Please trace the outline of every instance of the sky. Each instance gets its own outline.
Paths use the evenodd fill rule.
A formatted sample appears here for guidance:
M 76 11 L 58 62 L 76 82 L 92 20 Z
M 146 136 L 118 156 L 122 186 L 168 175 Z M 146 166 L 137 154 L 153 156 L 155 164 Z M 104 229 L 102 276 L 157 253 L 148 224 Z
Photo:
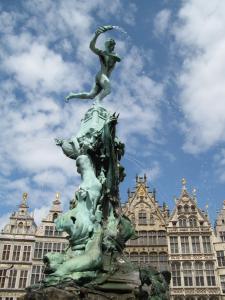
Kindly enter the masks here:
M 11 212 L 16 210 L 25 191 L 29 194 L 29 205 L 38 223 L 47 213 L 56 193 L 60 191 L 63 208 L 67 209 L 80 180 L 73 160 L 68 159 L 54 143 L 56 137 L 68 138 L 78 132 L 80 121 L 85 112 L 92 104 L 92 100 L 74 100 L 66 104 L 64 98 L 70 91 L 77 92 L 90 90 L 99 67 L 98 57 L 89 50 L 89 43 L 98 26 L 111 24 L 122 28 L 127 34 L 114 30 L 100 35 L 97 46 L 103 48 L 105 39 L 111 37 L 116 40 L 116 52 L 122 57 L 122 61 L 116 67 L 111 77 L 112 93 L 104 99 L 103 105 L 112 112 L 120 113 L 118 129 L 118 136 L 126 145 L 126 152 L 122 161 L 127 175 L 120 188 L 121 202 L 127 201 L 127 189 L 135 187 L 135 175 L 147 174 L 150 191 L 155 187 L 158 203 L 166 202 L 172 211 L 175 205 L 174 197 L 179 197 L 181 190 L 181 178 L 186 177 L 187 187 L 191 195 L 193 189 L 197 189 L 197 199 L 199 207 L 205 210 L 207 205 L 212 225 L 225 197 L 225 1 L 217 0 L 212 1 L 198 0 L 175 1 L 159 0 L 113 0 L 25 0 L 1 0 L 0 5 L 0 141 L 0 228 L 6 223 Z

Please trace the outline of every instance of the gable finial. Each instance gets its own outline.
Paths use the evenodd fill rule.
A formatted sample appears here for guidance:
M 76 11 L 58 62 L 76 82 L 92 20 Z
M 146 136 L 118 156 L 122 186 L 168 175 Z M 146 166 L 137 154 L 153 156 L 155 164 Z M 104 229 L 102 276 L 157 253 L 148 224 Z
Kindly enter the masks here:
M 186 184 L 187 182 L 185 178 L 182 178 L 182 190 L 186 190 Z

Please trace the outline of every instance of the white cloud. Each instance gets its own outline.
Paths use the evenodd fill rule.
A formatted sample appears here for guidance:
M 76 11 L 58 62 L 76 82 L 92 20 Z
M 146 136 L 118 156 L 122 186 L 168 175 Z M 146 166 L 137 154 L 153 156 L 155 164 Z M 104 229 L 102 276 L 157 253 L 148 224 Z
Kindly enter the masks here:
M 154 32 L 156 35 L 160 35 L 165 33 L 169 26 L 170 19 L 171 17 L 171 11 L 168 9 L 163 9 L 157 14 L 154 20 Z
M 46 217 L 48 214 L 51 207 L 52 206 L 47 206 L 45 205 L 39 208 L 35 208 L 33 212 L 34 218 L 36 224 L 39 225 L 44 218 L 46 218 Z
M 177 78 L 178 84 L 181 91 L 179 101 L 184 115 L 184 119 L 181 125 L 185 136 L 184 150 L 190 153 L 199 153 L 207 150 L 214 146 L 224 142 L 225 140 L 225 91 L 224 87 L 225 77 L 224 67 L 225 63 L 225 2 L 217 1 L 201 1 L 188 1 L 183 4 L 178 16 L 178 21 L 174 27 L 174 32 L 179 49 L 184 61 L 182 69 Z
M 141 175 L 146 174 L 146 175 L 148 179 L 149 182 L 154 181 L 159 178 L 161 174 L 161 170 L 159 162 L 155 161 L 154 161 L 151 166 L 147 168 L 142 170 L 140 174 Z
M 90 37 L 96 26 L 93 11 L 98 11 L 100 25 L 106 22 L 105 15 L 123 15 L 124 10 L 122 2 L 117 0 L 112 3 L 103 0 L 83 1 L 74 1 L 66 0 L 62 2 L 32 0 L 23 3 L 23 11 L 0 16 L 6 24 L 3 37 L 0 42 L 1 72 L 5 72 L 2 78 L 0 94 L 0 110 L 1 126 L 0 137 L 2 144 L 0 151 L 1 174 L 0 178 L 2 198 L 8 206 L 15 207 L 15 201 L 25 191 L 29 193 L 29 206 L 37 208 L 36 213 L 40 219 L 46 212 L 51 203 L 53 194 L 59 189 L 63 196 L 65 205 L 73 197 L 74 187 L 78 182 L 74 161 L 67 158 L 54 143 L 54 137 L 61 137 L 68 138 L 78 131 L 81 117 L 90 105 L 92 101 L 75 101 L 68 104 L 63 104 L 67 92 L 90 88 L 94 79 L 94 73 L 92 69 L 96 67 L 98 60 L 89 50 L 88 46 Z M 163 94 L 163 85 L 157 83 L 149 76 L 143 73 L 146 62 L 141 52 L 137 47 L 128 45 L 123 41 L 118 40 L 119 51 L 125 57 L 116 71 L 117 81 L 112 80 L 112 95 L 105 101 L 105 106 L 114 111 L 120 112 L 120 135 L 130 151 L 139 147 L 139 137 L 143 136 L 147 138 L 152 143 L 161 125 L 159 108 L 160 100 Z M 134 25 L 136 7 L 131 5 L 126 10 L 126 23 Z M 7 200 L 3 195 L 7 190 Z M 74 53 L 72 58 L 66 55 Z M 136 133 L 138 138 L 133 138 Z

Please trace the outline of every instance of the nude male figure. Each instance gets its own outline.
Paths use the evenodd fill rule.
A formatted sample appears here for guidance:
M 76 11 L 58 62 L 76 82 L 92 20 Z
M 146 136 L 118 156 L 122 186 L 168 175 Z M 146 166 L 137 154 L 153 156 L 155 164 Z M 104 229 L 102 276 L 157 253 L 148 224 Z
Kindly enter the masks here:
M 101 67 L 100 71 L 97 74 L 95 78 L 95 82 L 93 87 L 90 92 L 75 93 L 71 93 L 66 97 L 65 101 L 68 102 L 72 99 L 92 99 L 96 98 L 95 103 L 98 104 L 102 101 L 103 98 L 110 94 L 111 91 L 110 76 L 117 62 L 121 62 L 121 57 L 117 56 L 114 50 L 116 43 L 113 39 L 110 39 L 105 42 L 105 50 L 101 50 L 96 47 L 96 43 L 97 39 L 100 34 L 113 29 L 113 26 L 109 25 L 107 26 L 101 26 L 97 29 L 93 38 L 90 43 L 90 48 L 95 54 L 99 56 Z

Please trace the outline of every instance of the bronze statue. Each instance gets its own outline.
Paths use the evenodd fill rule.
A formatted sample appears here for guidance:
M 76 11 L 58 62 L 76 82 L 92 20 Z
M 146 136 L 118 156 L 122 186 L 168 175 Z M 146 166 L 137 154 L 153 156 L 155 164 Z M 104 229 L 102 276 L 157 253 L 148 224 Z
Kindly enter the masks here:
M 77 98 L 82 99 L 94 99 L 96 96 L 95 104 L 99 104 L 102 99 L 111 93 L 110 76 L 115 66 L 116 62 L 120 62 L 121 58 L 114 52 L 114 50 L 116 43 L 114 39 L 110 39 L 105 42 L 105 50 L 101 50 L 96 47 L 96 41 L 100 34 L 113 29 L 114 27 L 110 25 L 106 26 L 101 26 L 97 29 L 93 38 L 90 43 L 90 48 L 95 54 L 99 56 L 101 67 L 100 71 L 97 74 L 95 78 L 95 82 L 90 92 L 71 93 L 66 97 L 65 101 L 69 103 L 69 100 Z

